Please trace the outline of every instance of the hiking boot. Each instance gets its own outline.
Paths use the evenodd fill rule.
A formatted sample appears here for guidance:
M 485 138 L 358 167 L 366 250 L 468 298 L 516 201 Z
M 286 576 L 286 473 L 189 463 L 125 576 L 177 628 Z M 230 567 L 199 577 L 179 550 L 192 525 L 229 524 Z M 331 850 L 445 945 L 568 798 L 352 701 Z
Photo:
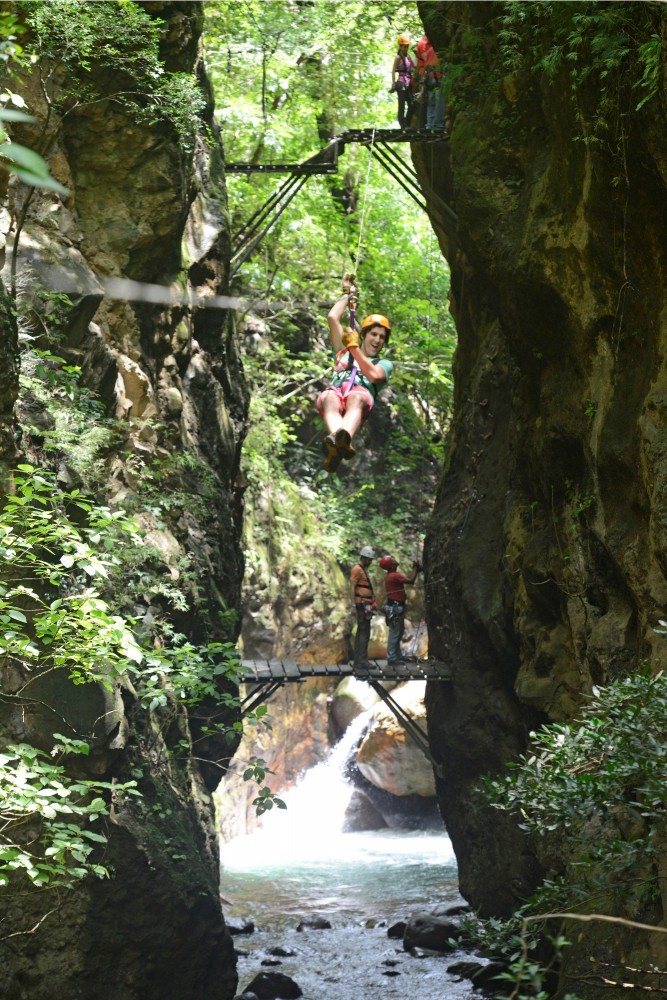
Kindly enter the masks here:
M 348 431 L 341 427 L 336 433 L 335 438 L 335 444 L 339 454 L 343 460 L 350 460 L 357 454 L 351 443 L 351 437 Z
M 324 469 L 330 473 L 334 473 L 340 464 L 341 456 L 338 451 L 333 434 L 327 434 L 322 441 L 322 451 L 325 457 L 324 464 Z

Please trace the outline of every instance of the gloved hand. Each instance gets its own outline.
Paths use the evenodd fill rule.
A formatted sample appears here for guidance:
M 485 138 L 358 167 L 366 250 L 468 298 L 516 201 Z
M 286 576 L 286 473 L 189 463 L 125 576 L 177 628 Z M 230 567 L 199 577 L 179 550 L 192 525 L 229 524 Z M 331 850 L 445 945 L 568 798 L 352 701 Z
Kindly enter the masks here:
M 419 560 L 415 560 L 413 563 L 414 568 L 418 571 L 418 572 L 422 570 L 422 564 Z
M 356 276 L 354 273 L 346 273 L 342 280 L 342 288 L 344 294 L 349 294 L 351 290 L 358 291 L 357 287 Z
M 347 326 L 342 336 L 342 342 L 345 348 L 349 349 L 351 347 L 359 347 L 360 345 L 358 333 Z

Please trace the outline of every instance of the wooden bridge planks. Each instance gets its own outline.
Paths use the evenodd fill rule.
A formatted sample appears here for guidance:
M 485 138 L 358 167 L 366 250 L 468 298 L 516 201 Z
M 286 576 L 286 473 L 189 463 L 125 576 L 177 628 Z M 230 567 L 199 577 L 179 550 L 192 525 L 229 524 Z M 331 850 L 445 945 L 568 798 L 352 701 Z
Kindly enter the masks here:
M 307 665 L 285 660 L 242 660 L 246 683 L 257 683 L 270 680 L 276 680 L 286 682 L 297 682 L 312 677 L 322 677 L 341 678 L 347 676 L 354 676 L 360 679 L 370 678 L 378 680 L 395 680 L 399 681 L 413 679 L 451 681 L 451 669 L 444 663 L 431 660 L 419 660 L 402 664 L 389 665 L 383 660 L 370 661 L 367 668 L 356 668 L 350 664 L 327 664 Z
M 379 129 L 367 128 L 347 130 L 334 137 L 329 143 L 310 158 L 300 163 L 268 163 L 263 164 L 231 162 L 225 164 L 225 173 L 287 173 L 297 176 L 303 175 L 336 173 L 338 169 L 338 156 L 347 143 L 358 143 L 364 145 L 380 143 L 402 143 L 431 144 L 449 141 L 449 134 L 443 130 L 431 129 Z

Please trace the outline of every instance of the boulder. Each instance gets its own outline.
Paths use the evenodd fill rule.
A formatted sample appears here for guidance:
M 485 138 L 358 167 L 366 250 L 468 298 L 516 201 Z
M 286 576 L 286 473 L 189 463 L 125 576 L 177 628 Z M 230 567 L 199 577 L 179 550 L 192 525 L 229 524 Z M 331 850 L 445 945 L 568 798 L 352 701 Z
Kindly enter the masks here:
M 439 952 L 445 952 L 453 950 L 455 946 L 451 940 L 457 941 L 461 934 L 461 928 L 454 922 L 430 914 L 418 913 L 411 916 L 407 924 L 403 938 L 404 950 L 409 951 L 414 948 Z
M 390 926 L 387 931 L 387 936 L 392 939 L 403 939 L 408 924 L 404 921 L 398 921 Z
M 359 769 L 356 759 L 356 751 L 353 750 L 350 758 L 346 761 L 345 772 L 347 778 L 369 801 L 373 807 L 382 817 L 386 825 L 392 829 L 431 831 L 443 832 L 442 820 L 435 797 L 425 797 L 417 794 L 398 796 L 376 786 L 366 779 Z
M 412 794 L 428 797 L 435 797 L 435 783 L 431 764 L 390 710 L 383 702 L 372 711 L 371 722 L 357 752 L 357 764 L 363 776 L 374 785 L 399 797 Z M 424 696 L 425 683 L 421 681 L 408 681 L 393 690 L 392 697 L 410 717 L 426 731 Z
M 330 713 L 335 725 L 341 732 L 345 730 L 353 720 L 381 701 L 375 690 L 366 682 L 353 677 L 346 677 L 338 685 L 331 700 Z
M 329 920 L 321 916 L 305 917 L 300 921 L 296 929 L 299 933 L 305 930 L 331 929 L 332 926 Z
M 345 813 L 342 831 L 346 833 L 380 829 L 388 826 L 382 815 L 370 801 L 366 795 L 358 789 L 354 789 Z
M 237 920 L 226 918 L 226 927 L 231 936 L 244 935 L 248 935 L 254 933 L 255 929 L 254 921 L 238 919 Z
M 471 912 L 471 908 L 468 904 L 462 903 L 464 904 L 441 904 L 433 908 L 432 912 L 434 916 L 445 917 L 452 917 Z
M 475 971 L 471 977 L 472 985 L 477 989 L 482 989 L 496 993 L 503 993 L 503 981 L 498 978 L 509 970 L 507 964 L 499 961 L 492 961 Z M 509 991 L 512 984 L 504 981 L 505 988 Z
M 282 973 L 276 972 L 260 972 L 247 986 L 246 993 L 254 994 L 257 1000 L 294 1000 L 303 996 L 302 990 L 292 978 Z

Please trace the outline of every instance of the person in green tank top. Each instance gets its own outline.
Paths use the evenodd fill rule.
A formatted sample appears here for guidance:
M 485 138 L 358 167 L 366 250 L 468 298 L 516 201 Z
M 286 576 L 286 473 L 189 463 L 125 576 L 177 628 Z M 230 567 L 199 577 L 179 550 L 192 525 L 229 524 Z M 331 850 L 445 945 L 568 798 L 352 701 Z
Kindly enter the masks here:
M 388 318 L 380 314 L 371 314 L 362 321 L 360 333 L 348 327 L 343 330 L 342 317 L 348 306 L 350 289 L 349 282 L 343 280 L 343 295 L 332 307 L 328 315 L 331 343 L 337 358 L 331 385 L 318 396 L 317 405 L 328 431 L 322 442 L 325 470 L 333 474 L 341 461 L 351 459 L 355 454 L 352 439 L 370 412 L 378 393 L 388 382 L 393 369 L 392 361 L 377 358 L 389 340 L 391 328 Z

